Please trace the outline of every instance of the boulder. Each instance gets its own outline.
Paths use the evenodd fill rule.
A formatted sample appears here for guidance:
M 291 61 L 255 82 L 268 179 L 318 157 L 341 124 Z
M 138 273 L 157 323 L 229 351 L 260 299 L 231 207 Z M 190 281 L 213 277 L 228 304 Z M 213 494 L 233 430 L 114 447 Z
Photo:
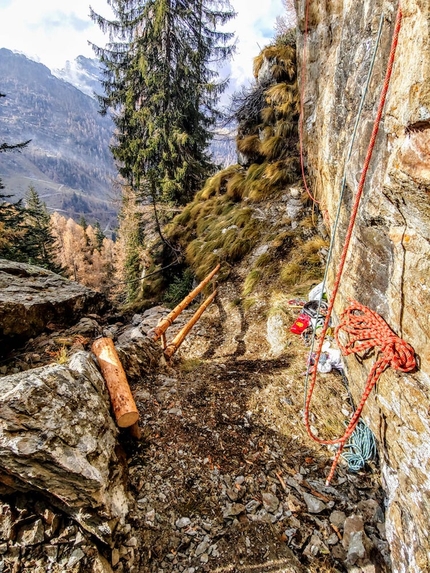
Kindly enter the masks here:
M 163 354 L 162 347 L 160 342 L 155 342 L 145 334 L 141 326 L 131 326 L 124 327 L 116 342 L 115 346 L 124 369 L 127 374 L 127 378 L 130 384 L 137 383 L 144 377 L 163 360 Z
M 45 269 L 24 263 L 19 263 L 0 259 L 0 343 L 20 343 L 43 332 L 49 323 L 68 325 L 76 323 L 85 314 L 102 312 L 107 306 L 106 300 L 101 294 L 69 280 Z
M 0 398 L 0 479 L 9 489 L 38 492 L 72 516 L 86 529 L 101 539 L 106 540 L 110 538 L 111 526 L 124 518 L 128 510 L 127 498 L 123 483 L 124 468 L 117 456 L 116 449 L 118 431 L 113 421 L 104 381 L 89 353 L 79 352 L 71 357 L 68 365 L 54 364 L 2 378 L 2 392 Z

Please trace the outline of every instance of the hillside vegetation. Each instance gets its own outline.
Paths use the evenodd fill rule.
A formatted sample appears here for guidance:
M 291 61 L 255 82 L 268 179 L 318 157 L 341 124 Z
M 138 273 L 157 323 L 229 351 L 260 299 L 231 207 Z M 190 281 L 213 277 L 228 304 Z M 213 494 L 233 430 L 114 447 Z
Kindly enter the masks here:
M 255 84 L 234 97 L 234 113 L 239 125 L 237 139 L 238 163 L 227 167 L 210 178 L 189 204 L 164 227 L 165 243 L 154 234 L 150 239 L 147 231 L 144 247 L 134 261 L 145 259 L 147 268 L 142 271 L 152 276 L 133 290 L 134 303 L 138 306 L 158 298 L 162 290 L 172 283 L 177 285 L 183 276 L 186 283 L 191 273 L 200 280 L 219 262 L 222 266 L 220 280 L 226 279 L 234 268 L 246 258 L 247 272 L 243 287 L 243 296 L 250 295 L 258 282 L 269 277 L 275 278 L 281 288 L 321 277 L 321 251 L 326 244 L 316 231 L 316 217 L 312 212 L 299 183 L 298 128 L 299 100 L 298 96 L 294 42 L 285 38 L 265 48 L 254 61 Z M 167 273 L 152 274 L 173 262 Z

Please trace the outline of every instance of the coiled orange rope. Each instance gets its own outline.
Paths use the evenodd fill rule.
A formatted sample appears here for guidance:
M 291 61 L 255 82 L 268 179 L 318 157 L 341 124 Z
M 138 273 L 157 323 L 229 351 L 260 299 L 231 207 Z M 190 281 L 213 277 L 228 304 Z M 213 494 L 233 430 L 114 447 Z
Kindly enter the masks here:
M 377 112 L 353 206 L 342 252 L 324 324 L 320 336 L 311 378 L 306 396 L 304 412 L 304 420 L 308 435 L 317 442 L 323 444 L 340 444 L 334 460 L 327 481 L 327 485 L 331 481 L 340 456 L 345 445 L 357 426 L 364 405 L 372 389 L 383 371 L 390 366 L 398 370 L 409 371 L 415 368 L 415 362 L 414 351 L 411 346 L 397 336 L 377 313 L 354 301 L 350 307 L 342 314 L 340 325 L 336 329 L 337 334 L 343 329 L 350 335 L 350 339 L 346 346 L 339 343 L 341 348 L 347 355 L 379 346 L 381 355 L 371 370 L 360 402 L 343 436 L 333 440 L 325 440 L 318 437 L 311 431 L 309 416 L 310 405 L 317 377 L 317 367 L 341 280 L 356 218 L 381 120 L 392 72 L 401 24 L 402 16 L 401 5 L 399 3 L 388 63 Z M 309 4 L 310 0 L 306 2 L 306 20 Z
M 358 423 L 367 398 L 381 375 L 388 367 L 405 372 L 412 371 L 416 366 L 415 354 L 412 346 L 396 335 L 380 315 L 356 301 L 351 300 L 349 307 L 342 313 L 339 325 L 335 328 L 335 334 L 338 345 L 344 355 L 357 354 L 370 349 L 378 349 L 379 355 L 377 360 L 372 367 L 369 373 L 361 399 L 342 437 L 329 443 L 339 443 L 340 445 L 335 457 L 327 482 L 331 481 L 340 456 L 346 443 L 352 435 Z M 348 340 L 345 345 L 341 342 L 339 334 L 343 330 L 348 336 Z

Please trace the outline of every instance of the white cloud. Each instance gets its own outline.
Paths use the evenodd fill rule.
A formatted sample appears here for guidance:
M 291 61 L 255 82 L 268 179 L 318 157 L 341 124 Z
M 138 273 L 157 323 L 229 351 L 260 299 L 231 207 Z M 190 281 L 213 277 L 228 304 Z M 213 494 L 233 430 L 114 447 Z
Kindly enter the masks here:
M 235 31 L 238 38 L 237 54 L 235 56 L 233 64 L 233 76 L 239 84 L 244 82 L 252 76 L 253 59 L 259 54 L 260 48 L 262 48 L 270 42 L 274 35 L 274 28 L 276 17 L 284 12 L 282 0 L 253 0 L 252 5 L 249 0 L 231 0 L 235 10 L 238 14 L 234 21 L 230 22 L 229 25 Z
M 88 44 L 88 40 L 103 47 L 108 39 L 89 18 L 89 3 L 98 14 L 110 16 L 110 9 L 106 0 L 32 0 L 0 0 L 0 46 L 22 52 L 32 58 L 40 61 L 51 68 L 62 68 L 67 60 L 72 60 L 81 54 L 91 58 L 95 56 Z M 237 52 L 231 64 L 231 75 L 235 84 L 240 84 L 252 77 L 252 60 L 259 52 L 259 48 L 267 44 L 273 36 L 275 17 L 283 13 L 282 0 L 253 0 L 250 6 L 250 0 L 230 0 L 238 16 L 227 24 L 226 29 L 235 32 L 238 38 Z
M 32 58 L 40 60 L 49 67 L 54 68 L 63 66 L 66 60 L 74 58 L 82 54 L 93 58 L 93 53 L 87 41 L 104 44 L 104 37 L 100 30 L 91 21 L 89 17 L 89 0 L 62 1 L 54 0 L 43 0 L 30 2 L 26 0 L 12 0 L 8 3 L 0 0 L 0 37 L 1 47 L 22 52 Z M 94 0 L 90 3 L 96 11 L 109 14 L 106 0 Z

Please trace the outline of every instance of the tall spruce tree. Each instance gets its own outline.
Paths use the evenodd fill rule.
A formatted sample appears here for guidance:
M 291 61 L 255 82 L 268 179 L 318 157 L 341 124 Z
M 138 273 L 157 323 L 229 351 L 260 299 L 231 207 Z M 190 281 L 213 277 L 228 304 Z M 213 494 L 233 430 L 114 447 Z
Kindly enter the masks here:
M 28 262 L 56 272 L 61 272 L 61 267 L 55 263 L 54 246 L 55 240 L 52 233 L 51 228 L 50 216 L 47 210 L 45 203 L 41 201 L 39 196 L 32 184 L 29 188 L 25 197 L 25 208 L 24 219 L 26 227 L 26 233 L 25 237 L 26 243 L 26 253 Z
M 228 0 L 107 0 L 114 13 L 115 20 L 108 20 L 92 11 L 92 17 L 104 31 L 109 33 L 110 41 L 104 49 L 93 46 L 103 65 L 105 95 L 99 97 L 102 111 L 113 110 L 116 127 L 116 141 L 112 148 L 120 173 L 140 196 L 151 197 L 153 201 L 169 201 L 179 204 L 185 204 L 213 171 L 207 149 L 211 136 L 211 130 L 217 118 L 217 103 L 226 86 L 226 81 L 219 81 L 216 67 L 233 54 L 232 34 L 219 31 L 219 27 L 235 16 Z

